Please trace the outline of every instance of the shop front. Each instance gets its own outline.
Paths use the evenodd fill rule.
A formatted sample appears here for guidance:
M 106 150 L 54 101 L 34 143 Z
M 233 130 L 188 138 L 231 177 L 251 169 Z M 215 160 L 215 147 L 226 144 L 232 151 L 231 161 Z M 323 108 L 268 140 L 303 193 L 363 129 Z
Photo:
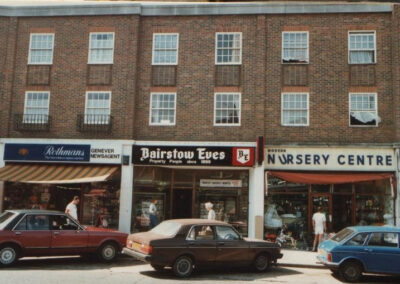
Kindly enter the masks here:
M 311 246 L 313 237 L 312 217 L 320 206 L 326 217 L 328 233 L 338 231 L 347 226 L 356 225 L 395 225 L 395 217 L 396 182 L 395 180 L 396 162 L 394 149 L 388 148 L 335 148 L 271 147 L 266 149 L 266 182 L 265 215 L 264 223 L 267 238 L 279 238 L 286 246 L 306 249 Z
M 78 207 L 78 219 L 82 224 L 101 227 L 114 228 L 119 228 L 119 218 L 121 174 L 121 145 L 115 143 L 95 141 L 79 144 L 74 141 L 57 141 L 57 143 L 48 143 L 36 140 L 31 143 L 18 143 L 12 142 L 4 144 L 4 167 L 0 167 L 0 179 L 3 183 L 2 194 L 2 209 L 42 209 L 64 211 L 67 204 L 77 195 L 80 199 Z
M 133 150 L 134 178 L 132 221 L 133 231 L 146 231 L 151 227 L 150 216 L 150 203 L 156 204 L 158 222 L 168 219 L 183 218 L 208 218 L 208 213 L 205 204 L 210 202 L 215 213 L 215 219 L 231 223 L 243 234 L 248 235 L 249 176 L 249 170 L 254 164 L 254 148 L 242 146 L 237 147 L 229 146 L 217 146 L 149 145 L 134 145 Z

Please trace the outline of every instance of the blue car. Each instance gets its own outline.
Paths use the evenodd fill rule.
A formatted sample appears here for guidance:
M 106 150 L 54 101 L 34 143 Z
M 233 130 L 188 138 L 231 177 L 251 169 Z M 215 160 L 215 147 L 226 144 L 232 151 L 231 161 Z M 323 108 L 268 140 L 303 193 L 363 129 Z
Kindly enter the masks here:
M 339 274 L 345 281 L 352 282 L 356 282 L 362 277 L 362 273 L 371 273 L 400 275 L 400 257 L 399 238 L 400 228 L 391 227 L 367 226 L 356 226 L 354 227 L 348 227 L 335 234 L 332 238 L 321 243 L 318 249 L 318 260 L 331 269 L 335 274 Z

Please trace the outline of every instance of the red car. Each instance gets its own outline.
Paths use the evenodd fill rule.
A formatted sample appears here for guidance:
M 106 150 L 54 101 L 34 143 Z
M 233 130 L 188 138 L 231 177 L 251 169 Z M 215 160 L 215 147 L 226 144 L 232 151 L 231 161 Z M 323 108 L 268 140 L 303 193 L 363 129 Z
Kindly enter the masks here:
M 19 257 L 28 256 L 80 255 L 93 253 L 97 253 L 100 259 L 107 262 L 114 260 L 126 243 L 127 234 L 109 229 L 83 226 L 66 214 L 58 211 L 34 210 L 8 210 L 0 215 L 0 264 L 7 266 L 11 265 L 17 261 Z

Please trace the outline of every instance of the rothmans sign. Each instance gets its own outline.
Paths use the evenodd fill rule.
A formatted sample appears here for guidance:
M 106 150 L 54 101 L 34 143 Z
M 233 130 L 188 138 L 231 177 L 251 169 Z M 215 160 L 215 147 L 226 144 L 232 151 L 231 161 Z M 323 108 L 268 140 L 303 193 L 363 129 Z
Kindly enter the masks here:
M 266 168 L 272 170 L 315 170 L 324 171 L 328 170 L 339 171 L 395 171 L 395 154 L 393 149 L 354 148 L 330 148 L 326 147 L 316 148 L 275 147 L 265 149 L 265 158 Z
M 248 167 L 254 165 L 254 147 L 229 147 L 207 146 L 143 146 L 133 145 L 133 164 L 152 165 L 175 165 L 188 166 L 192 165 L 197 166 L 241 166 Z

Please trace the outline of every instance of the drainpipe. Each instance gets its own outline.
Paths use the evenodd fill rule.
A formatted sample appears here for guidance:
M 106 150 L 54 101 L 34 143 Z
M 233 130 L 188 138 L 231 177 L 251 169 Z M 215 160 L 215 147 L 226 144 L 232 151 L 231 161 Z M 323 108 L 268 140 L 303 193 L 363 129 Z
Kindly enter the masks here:
M 4 182 L 2 181 L 0 181 L 0 213 L 3 212 L 4 187 Z M 1 168 L 5 166 L 5 163 L 3 159 L 4 157 L 4 143 L 2 142 L 0 142 L 0 168 Z

